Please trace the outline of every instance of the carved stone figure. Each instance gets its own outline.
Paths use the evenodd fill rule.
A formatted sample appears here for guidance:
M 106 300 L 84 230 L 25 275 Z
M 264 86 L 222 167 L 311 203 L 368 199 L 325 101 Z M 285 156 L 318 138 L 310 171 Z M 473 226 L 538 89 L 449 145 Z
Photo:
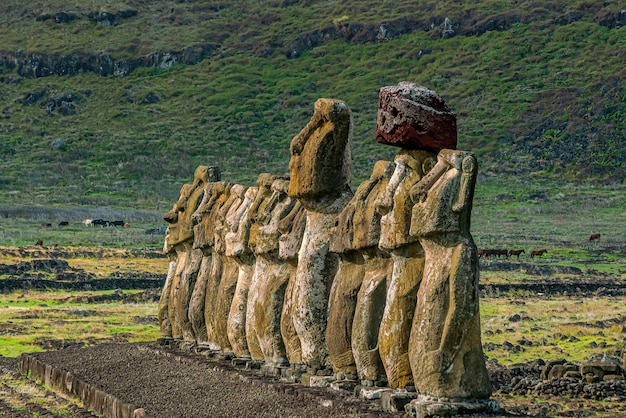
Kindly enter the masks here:
M 175 251 L 170 251 L 167 255 L 170 261 L 166 278 L 158 303 L 158 311 L 157 315 L 161 336 L 164 338 L 172 338 L 172 325 L 170 321 L 168 312 L 171 293 L 171 287 L 176 268 L 176 255 Z
M 425 170 L 433 164 L 433 154 L 425 151 L 401 149 L 396 155 L 394 172 L 387 185 L 386 191 L 377 201 L 378 209 L 382 215 L 379 248 L 390 253 L 393 265 L 391 276 L 387 284 L 387 293 L 384 313 L 379 332 L 379 353 L 385 369 L 390 387 L 401 388 L 414 384 L 408 357 L 409 338 L 415 307 L 417 292 L 422 277 L 424 260 L 424 252 L 417 239 L 409 236 L 412 203 L 409 195 L 410 188 L 422 178 Z
M 278 195 L 275 195 L 271 187 L 275 180 L 287 180 L 284 177 L 263 173 L 257 179 L 258 192 L 249 210 L 250 226 L 248 245 L 255 257 L 255 266 L 250 282 L 247 300 L 246 313 L 246 338 L 250 355 L 253 360 L 261 361 L 265 359 L 263 350 L 261 346 L 260 336 L 265 332 L 256 325 L 256 316 L 259 311 L 256 307 L 260 303 L 258 289 L 266 273 L 265 269 L 273 267 L 267 264 L 269 260 L 258 255 L 270 251 L 272 246 L 263 235 L 262 228 L 270 222 L 272 210 L 279 200 Z M 275 242 L 276 248 L 279 242 Z
M 382 215 L 378 212 L 376 204 L 378 197 L 384 193 L 396 165 L 386 161 L 378 161 L 375 165 L 369 180 L 363 183 L 354 195 L 361 196 L 356 203 L 353 219 L 353 247 L 360 252 L 364 262 L 364 271 L 362 281 L 357 293 L 355 310 L 352 324 L 351 343 L 352 351 L 358 376 L 361 381 L 377 381 L 386 376 L 380 357 L 378 340 L 380 326 L 385 306 L 387 282 L 390 277 L 392 264 L 389 254 L 378 249 L 378 245 L 380 238 L 380 222 Z
M 189 304 L 196 281 L 201 259 L 201 253 L 192 248 L 193 238 L 193 228 L 191 216 L 200 202 L 204 188 L 208 181 L 209 169 L 205 166 L 200 166 L 195 170 L 193 183 L 181 190 L 181 195 L 173 209 L 164 215 L 164 219 L 170 224 L 167 229 L 165 249 L 174 248 L 177 254 L 176 268 L 172 279 L 168 307 L 168 317 L 172 326 L 172 337 L 181 338 L 189 342 L 195 342 L 195 336 L 192 325 L 189 319 Z
M 225 183 L 221 182 L 219 176 L 219 169 L 216 167 L 210 167 L 210 172 L 212 176 L 211 181 L 205 187 L 202 201 L 196 210 L 192 215 L 192 220 L 194 232 L 193 248 L 202 252 L 202 257 L 195 286 L 191 297 L 189 312 L 189 318 L 195 333 L 197 343 L 204 347 L 208 344 L 207 327 L 205 316 L 205 304 L 207 280 L 211 270 L 212 262 L 212 248 L 214 244 L 213 239 L 208 239 L 204 232 L 205 227 L 210 217 L 210 214 L 217 196 L 224 188 Z
M 220 338 L 218 329 L 219 327 L 218 323 L 220 319 L 217 310 L 217 300 L 219 296 L 219 285 L 224 273 L 224 256 L 222 252 L 217 250 L 215 246 L 216 226 L 221 213 L 221 209 L 230 202 L 232 184 L 228 183 L 223 183 L 221 190 L 215 191 L 218 193 L 206 223 L 202 229 L 207 236 L 214 244 L 211 248 L 211 263 L 210 270 L 207 276 L 207 282 L 205 296 L 205 319 L 207 330 L 208 344 L 211 349 L 221 351 Z
M 295 303 L 293 296 L 296 279 L 295 280 L 297 270 L 298 254 L 302 241 L 306 224 L 306 211 L 299 201 L 297 200 L 290 213 L 279 222 L 278 228 L 281 234 L 279 241 L 279 258 L 287 264 L 289 271 L 289 280 L 286 288 L 283 306 L 281 316 L 281 331 L 288 361 L 292 366 L 301 365 L 302 363 L 300 340 L 295 329 L 294 316 Z
M 217 343 L 224 354 L 230 355 L 233 351 L 228 335 L 228 319 L 239 275 L 239 267 L 237 261 L 232 257 L 227 256 L 225 238 L 229 228 L 227 221 L 229 216 L 233 216 L 239 207 L 244 202 L 245 187 L 237 184 L 233 184 L 230 190 L 230 195 L 226 201 L 217 209 L 215 220 L 213 258 L 219 257 L 221 261 L 221 275 L 218 280 L 217 291 L 214 303 L 213 318 L 213 325 L 217 339 Z
M 327 367 L 327 352 L 325 337 L 329 291 L 338 265 L 338 256 L 328 251 L 331 234 L 339 213 L 351 198 L 352 194 L 350 189 L 351 173 L 352 114 L 347 105 L 342 101 L 327 99 L 319 99 L 315 104 L 314 114 L 307 125 L 291 142 L 290 178 L 289 196 L 297 198 L 307 212 L 306 226 L 300 250 L 292 297 L 294 305 L 294 325 L 300 341 L 303 364 L 313 368 Z
M 289 266 L 279 258 L 279 244 L 280 232 L 278 226 L 280 221 L 288 215 L 296 202 L 287 195 L 289 180 L 274 180 L 271 186 L 272 194 L 268 202 L 263 208 L 263 213 L 258 213 L 257 220 L 259 226 L 255 249 L 256 261 L 255 274 L 251 283 L 248 300 L 248 317 L 249 325 L 256 331 L 252 334 L 248 334 L 249 338 L 256 336 L 265 362 L 272 365 L 284 365 L 288 364 L 283 340 L 280 329 L 281 316 L 286 288 L 290 275 Z
M 254 270 L 255 258 L 248 246 L 248 242 L 251 221 L 248 213 L 258 191 L 257 187 L 250 187 L 245 191 L 244 199 L 236 212 L 228 216 L 226 220 L 230 230 L 225 237 L 226 250 L 225 255 L 234 259 L 238 266 L 238 272 L 237 281 L 228 317 L 227 330 L 228 337 L 235 356 L 241 358 L 250 358 L 246 336 L 246 315 L 248 294 L 251 280 Z
M 444 398 L 488 398 L 491 393 L 491 386 L 485 365 L 481 342 L 478 285 L 479 276 L 477 250 L 470 233 L 470 215 L 477 169 L 475 155 L 463 151 L 443 150 L 439 153 L 437 164 L 424 178 L 411 189 L 411 196 L 414 203 L 410 234 L 418 238 L 425 251 L 425 261 L 423 282 L 418 293 L 417 306 L 411 333 L 409 352 L 416 387 L 421 394 Z
M 356 375 L 356 368 L 351 345 L 352 323 L 356 306 L 357 293 L 361 285 L 365 270 L 363 257 L 353 246 L 353 220 L 358 199 L 364 199 L 363 193 L 364 189 L 362 184 L 352 198 L 339 214 L 336 227 L 333 232 L 333 238 L 330 242 L 330 251 L 339 255 L 338 269 L 333 280 L 330 290 L 328 305 L 328 322 L 325 336 L 329 359 L 336 374 L 340 372 L 349 376 Z

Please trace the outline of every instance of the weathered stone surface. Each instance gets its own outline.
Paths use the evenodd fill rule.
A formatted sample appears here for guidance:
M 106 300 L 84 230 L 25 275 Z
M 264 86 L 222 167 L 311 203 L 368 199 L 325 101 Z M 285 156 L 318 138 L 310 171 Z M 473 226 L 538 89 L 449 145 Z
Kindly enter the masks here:
M 264 173 L 257 178 L 258 191 L 249 211 L 249 215 L 251 224 L 248 245 L 255 257 L 255 267 L 250 282 L 247 301 L 246 314 L 246 338 L 248 345 L 248 349 L 253 360 L 259 361 L 266 360 L 261 343 L 261 338 L 267 330 L 258 326 L 257 319 L 262 323 L 263 301 L 260 291 L 264 281 L 268 275 L 277 274 L 282 277 L 286 275 L 288 281 L 288 268 L 277 258 L 279 234 L 263 229 L 272 219 L 272 213 L 280 199 L 280 194 L 275 192 L 271 187 L 276 180 L 287 180 L 283 177 Z
M 189 316 L 190 302 L 195 285 L 203 255 L 200 250 L 192 248 L 191 242 L 176 245 L 176 248 L 183 248 L 187 253 L 184 259 L 180 260 L 182 271 L 180 271 L 180 279 L 178 280 L 177 287 L 173 289 L 173 300 L 175 316 L 174 317 L 174 326 L 181 331 L 183 340 L 195 343 L 196 339 L 192 323 Z
M 228 319 L 239 276 L 239 266 L 235 258 L 227 256 L 226 251 L 226 242 L 225 238 L 229 230 L 227 220 L 229 216 L 234 216 L 240 205 L 244 202 L 246 187 L 236 184 L 231 187 L 231 192 L 227 201 L 219 207 L 215 223 L 214 258 L 217 253 L 222 260 L 222 274 L 220 278 L 215 301 L 215 308 L 213 314 L 215 319 L 214 324 L 218 344 L 223 353 L 231 353 L 233 352 L 228 335 Z
M 279 229 L 281 233 L 279 240 L 279 256 L 288 266 L 290 275 L 285 294 L 281 317 L 281 332 L 285 346 L 286 354 L 289 361 L 292 365 L 301 364 L 302 362 L 300 340 L 296 331 L 294 321 L 294 312 L 295 306 L 293 294 L 295 285 L 298 259 L 298 252 L 300 248 L 306 225 L 306 211 L 299 201 L 297 201 L 290 214 L 279 223 Z
M 386 302 L 387 288 L 387 282 L 390 277 L 393 264 L 389 254 L 368 246 L 369 251 L 362 250 L 361 253 L 364 259 L 365 269 L 361 286 L 357 295 L 357 300 L 352 327 L 351 345 L 358 376 L 362 380 L 369 380 L 374 381 L 386 379 L 386 375 L 379 352 L 379 333 Z
M 357 375 L 366 386 L 387 382 L 391 389 L 415 387 L 424 397 L 412 409 L 427 414 L 471 410 L 491 393 L 481 346 L 477 287 L 478 275 L 477 250 L 469 232 L 471 207 L 477 167 L 472 153 L 441 148 L 456 145 L 456 120 L 436 93 L 410 83 L 382 89 L 379 132 L 393 134 L 382 141 L 403 147 L 392 162 L 377 161 L 370 178 L 353 193 L 350 188 L 351 111 L 343 101 L 318 99 L 312 119 L 291 142 L 290 178 L 261 173 L 254 188 L 208 180 L 207 167 L 198 168 L 193 184 L 183 186 L 179 200 L 166 218 L 170 224 L 164 248 L 173 259 L 159 306 L 159 323 L 164 337 L 181 338 L 238 358 L 249 358 L 269 375 L 300 377 L 308 384 L 327 384 L 333 379 L 353 385 Z M 551 374 L 577 373 L 596 380 L 622 373 L 591 366 L 584 372 L 553 364 Z M 412 396 L 387 396 L 390 410 L 400 409 Z
M 382 87 L 380 91 L 376 138 L 377 142 L 409 149 L 419 149 L 433 152 L 437 152 L 442 149 L 455 149 L 457 144 L 457 133 L 456 116 L 445 104 L 443 99 L 436 93 L 424 87 L 408 82 L 402 82 L 395 86 Z
M 402 388 L 413 384 L 413 379 L 408 355 L 409 340 L 419 285 L 422 279 L 424 260 L 424 252 L 416 238 L 409 236 L 411 221 L 411 205 L 410 193 L 411 187 L 423 177 L 425 168 L 430 168 L 433 154 L 429 152 L 416 150 L 400 150 L 395 157 L 395 167 L 384 193 L 379 196 L 376 204 L 382 215 L 379 249 L 389 252 L 392 262 L 391 276 L 387 282 L 387 291 L 385 307 L 379 331 L 379 352 L 391 388 Z
M 250 355 L 247 342 L 245 326 L 248 294 L 251 280 L 254 271 L 255 259 L 248 247 L 248 240 L 251 222 L 249 215 L 249 211 L 258 191 L 257 187 L 251 187 L 246 190 L 244 200 L 236 212 L 226 220 L 231 229 L 226 236 L 226 255 L 233 258 L 238 266 L 237 282 L 228 317 L 227 331 L 229 340 L 235 356 L 240 357 L 246 357 Z
M 263 273 L 254 276 L 249 290 L 247 328 L 253 328 L 265 361 L 274 364 L 286 364 L 287 360 L 284 343 L 280 330 L 284 298 L 290 275 L 290 271 L 288 265 L 278 257 L 280 232 L 278 226 L 281 220 L 288 216 L 295 204 L 295 200 L 287 195 L 289 180 L 274 180 L 271 186 L 272 193 L 267 204 L 263 206 L 264 215 L 258 215 L 258 221 L 265 221 L 259 228 L 256 250 L 256 264 L 255 271 Z
M 168 314 L 171 292 L 171 287 L 176 268 L 176 258 L 175 253 L 169 253 L 168 256 L 170 259 L 167 276 L 159 299 L 157 316 L 161 334 L 163 337 L 170 338 L 172 337 L 172 326 L 169 317 L 169 312 Z
M 355 248 L 357 237 L 359 248 L 377 246 L 380 233 L 380 215 L 376 210 L 377 193 L 384 191 L 392 171 L 387 169 L 393 165 L 381 161 L 376 164 L 370 179 L 361 184 L 350 201 L 339 215 L 338 222 L 330 244 L 330 250 L 339 254 L 339 267 L 330 290 L 328 321 L 330 325 L 326 331 L 326 341 L 332 366 L 335 372 L 356 373 L 356 365 L 352 346 L 353 334 L 353 325 L 357 308 L 357 297 L 365 276 L 366 266 L 364 255 Z M 375 346 L 377 347 L 378 328 L 376 330 Z M 371 311 L 370 307 L 362 307 L 367 311 Z M 364 327 L 369 331 L 369 324 Z M 366 336 L 362 338 L 372 340 Z
M 350 187 L 351 178 L 352 112 L 344 101 L 328 99 L 318 99 L 315 104 L 314 114 L 305 128 L 293 138 L 290 147 L 292 156 L 289 165 L 291 180 L 289 190 L 289 195 L 299 199 L 308 210 L 323 211 L 325 206 L 329 205 Z M 332 211 L 337 213 L 344 205 Z
M 303 130 L 293 138 L 291 145 L 290 176 L 289 196 L 298 198 L 307 211 L 306 227 L 299 255 L 294 287 L 292 295 L 294 306 L 294 325 L 300 341 L 303 363 L 314 368 L 326 366 L 327 350 L 325 340 L 329 290 L 338 265 L 338 256 L 329 251 L 329 244 L 338 214 L 351 198 L 352 194 L 350 189 L 351 171 L 350 151 L 351 147 L 352 117 L 351 111 L 344 102 L 328 99 L 319 99 L 315 104 L 315 111 L 311 120 Z
M 328 306 L 328 323 L 325 338 L 330 360 L 334 371 L 347 373 L 356 374 L 356 366 L 352 350 L 352 333 L 354 314 L 356 309 L 357 295 L 362 283 L 365 272 L 365 263 L 362 255 L 357 250 L 350 250 L 340 254 L 339 266 L 330 290 Z
M 484 361 L 481 341 L 478 287 L 478 263 L 477 250 L 470 234 L 470 215 L 477 170 L 476 158 L 469 152 L 443 150 L 439 153 L 437 165 L 411 190 L 412 199 L 415 203 L 410 234 L 419 238 L 425 252 L 424 277 L 417 296 L 417 304 L 410 341 L 409 354 L 416 387 L 420 393 L 440 397 L 484 399 L 491 395 L 491 387 Z
M 377 200 L 380 195 L 385 193 L 388 183 L 395 168 L 395 164 L 385 161 L 378 161 L 375 165 L 370 179 L 362 184 L 355 193 L 356 201 L 353 223 L 354 234 L 353 245 L 360 252 L 364 262 L 364 272 L 361 285 L 358 291 L 352 328 L 351 343 L 353 355 L 358 375 L 361 380 L 369 380 L 374 381 L 386 378 L 378 347 L 378 336 L 386 301 L 387 281 L 391 274 L 392 263 L 389 254 L 377 248 L 380 237 L 380 221 L 382 216 L 377 207 Z
M 169 253 L 168 249 L 179 243 L 193 239 L 194 235 L 192 220 L 192 216 L 194 212 L 199 205 L 203 196 L 205 186 L 210 182 L 214 172 L 214 167 L 200 166 L 194 171 L 194 180 L 192 184 L 183 185 L 180 192 L 180 196 L 178 200 L 170 211 L 163 215 L 163 219 L 169 224 L 166 233 L 164 253 Z

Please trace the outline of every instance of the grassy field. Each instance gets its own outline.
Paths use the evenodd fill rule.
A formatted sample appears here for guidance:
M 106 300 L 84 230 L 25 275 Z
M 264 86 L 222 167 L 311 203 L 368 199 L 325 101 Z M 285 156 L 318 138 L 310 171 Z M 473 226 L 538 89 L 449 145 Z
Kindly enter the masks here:
M 619 14 L 624 5 L 615 0 L 594 4 L 583 0 L 550 2 L 485 0 L 478 3 L 423 1 L 372 2 L 281 2 L 227 1 L 214 5 L 159 0 L 131 3 L 138 13 L 107 27 L 88 18 L 89 13 L 104 11 L 115 14 L 129 6 L 114 0 L 98 2 L 79 0 L 32 1 L 6 0 L 0 7 L 0 35 L 4 52 L 15 55 L 16 51 L 73 59 L 71 54 L 106 55 L 120 62 L 209 43 L 218 45 L 211 55 L 194 65 L 141 66 L 124 77 L 101 76 L 91 71 L 34 78 L 10 66 L 0 67 L 0 97 L 5 104 L 0 117 L 0 154 L 5 168 L 0 175 L 0 203 L 11 205 L 74 205 L 90 207 L 121 207 L 162 211 L 177 197 L 179 185 L 188 180 L 197 164 L 221 165 L 224 180 L 251 185 L 261 172 L 287 172 L 290 140 L 304 127 L 312 115 L 314 101 L 322 96 L 345 100 L 354 114 L 353 172 L 356 184 L 368 177 L 376 160 L 387 159 L 397 150 L 374 142 L 379 88 L 407 80 L 437 91 L 458 116 L 459 148 L 476 152 L 486 177 L 523 179 L 532 174 L 553 181 L 604 181 L 621 183 L 626 168 L 624 59 L 625 27 L 600 24 L 604 15 Z M 359 36 L 372 35 L 403 21 L 415 20 L 413 28 L 384 40 L 359 41 Z M 62 11 L 74 13 L 79 18 L 64 24 L 40 17 Z M 70 93 L 72 112 L 62 114 L 51 105 Z M 455 36 L 445 37 L 440 33 L 445 17 L 454 23 Z M 299 41 L 303 48 L 295 57 L 286 56 Z M 308 38 L 317 34 L 321 39 L 307 43 Z

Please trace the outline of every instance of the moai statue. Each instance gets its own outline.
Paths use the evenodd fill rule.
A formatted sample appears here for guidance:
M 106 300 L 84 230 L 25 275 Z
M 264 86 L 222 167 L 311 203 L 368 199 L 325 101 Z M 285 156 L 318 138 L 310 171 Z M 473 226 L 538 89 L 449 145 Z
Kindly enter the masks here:
M 166 245 L 173 246 L 177 254 L 176 270 L 173 277 L 169 305 L 173 308 L 168 310 L 168 315 L 172 325 L 172 333 L 174 338 L 181 338 L 186 342 L 194 344 L 196 340 L 192 325 L 189 319 L 189 309 L 191 297 L 195 285 L 202 256 L 202 252 L 193 248 L 193 228 L 191 216 L 200 202 L 205 186 L 209 180 L 209 171 L 207 166 L 199 166 L 194 172 L 194 181 L 188 191 L 185 192 L 186 198 L 178 201 L 173 210 L 164 215 L 164 219 L 170 223 L 166 237 Z
M 246 319 L 247 301 L 250 284 L 254 270 L 255 258 L 248 246 L 251 221 L 248 215 L 249 211 L 258 191 L 258 187 L 250 187 L 245 191 L 244 199 L 236 212 L 227 217 L 227 223 L 229 230 L 225 236 L 226 256 L 234 259 L 238 266 L 238 272 L 237 281 L 228 317 L 227 330 L 229 340 L 235 356 L 239 358 L 250 358 L 246 336 Z
M 290 178 L 289 196 L 297 198 L 306 210 L 306 226 L 300 251 L 292 296 L 294 305 L 294 324 L 301 346 L 302 362 L 313 369 L 327 367 L 327 352 L 325 337 L 329 291 L 338 266 L 338 256 L 328 250 L 332 232 L 339 213 L 348 202 L 353 194 L 350 189 L 351 173 L 352 115 L 350 109 L 344 102 L 330 99 L 320 99 L 316 101 L 314 114 L 307 125 L 291 142 Z
M 414 384 L 408 353 L 410 332 L 416 305 L 417 292 L 422 279 L 424 264 L 424 250 L 416 238 L 409 235 L 412 204 L 409 191 L 435 164 L 434 153 L 444 148 L 455 148 L 457 143 L 456 117 L 435 92 L 411 83 L 403 82 L 396 86 L 384 87 L 380 90 L 380 98 L 376 137 L 377 142 L 401 147 L 395 158 L 395 170 L 388 184 L 386 193 L 380 199 L 379 206 L 384 215 L 381 219 L 381 234 L 379 248 L 390 252 L 393 263 L 392 275 L 388 283 L 386 304 L 379 334 L 379 350 L 391 388 L 400 388 Z
M 248 334 L 249 338 L 256 337 L 267 366 L 286 366 L 288 362 L 280 328 L 281 314 L 283 306 L 285 293 L 290 275 L 289 267 L 279 256 L 279 244 L 280 232 L 278 226 L 280 221 L 288 216 L 295 204 L 295 200 L 287 195 L 289 180 L 274 180 L 271 186 L 272 194 L 268 202 L 263 208 L 263 213 L 258 213 L 257 220 L 259 226 L 255 249 L 256 259 L 255 273 L 250 288 L 248 300 L 248 323 L 255 331 Z
M 173 209 L 166 214 L 168 217 L 170 225 L 176 225 L 171 228 L 171 234 L 169 226 L 164 243 L 163 253 L 167 255 L 170 260 L 167 277 L 159 299 L 158 308 L 158 321 L 160 325 L 161 335 L 165 338 L 174 338 L 181 339 L 182 333 L 173 323 L 174 307 L 172 295 L 173 293 L 172 286 L 174 282 L 178 283 L 180 276 L 176 277 L 177 263 L 177 254 L 175 247 L 178 240 L 178 225 L 177 224 L 179 208 L 186 204 L 192 188 L 192 184 L 184 184 L 181 188 L 178 201 L 174 204 Z
M 410 188 L 422 178 L 424 172 L 422 164 L 430 164 L 432 153 L 421 151 L 401 149 L 394 158 L 395 168 L 384 192 L 377 201 L 378 209 L 382 215 L 379 248 L 391 255 L 392 268 L 391 275 L 387 282 L 387 293 L 383 317 L 379 331 L 379 353 L 391 388 L 402 388 L 414 384 L 408 357 L 409 336 L 415 307 L 417 293 L 423 270 L 424 258 L 423 250 L 417 239 L 409 236 L 410 223 L 411 219 Z
M 297 200 L 289 215 L 288 215 L 279 222 L 278 228 L 281 234 L 279 241 L 279 258 L 285 262 L 289 269 L 289 279 L 285 294 L 281 317 L 281 332 L 285 346 L 286 354 L 289 362 L 294 368 L 298 365 L 302 365 L 302 361 L 300 340 L 295 329 L 294 318 L 294 313 L 295 305 L 293 295 L 296 280 L 295 280 L 297 269 L 298 253 L 301 246 L 306 224 L 306 211 L 300 202 Z
M 219 296 L 219 288 L 220 282 L 224 273 L 224 259 L 223 248 L 216 248 L 216 242 L 215 238 L 217 225 L 220 223 L 220 219 L 228 209 L 228 205 L 232 203 L 231 194 L 232 183 L 220 182 L 213 187 L 214 198 L 208 199 L 206 207 L 201 205 L 197 212 L 199 212 L 201 221 L 196 227 L 200 227 L 207 241 L 213 244 L 210 246 L 211 256 L 210 266 L 207 271 L 202 271 L 206 281 L 204 315 L 207 333 L 207 345 L 210 350 L 217 351 L 223 350 L 219 342 L 223 342 L 218 334 L 219 326 L 218 322 L 222 319 L 218 317 L 217 308 L 217 300 Z
M 330 290 L 328 305 L 328 323 L 326 329 L 325 339 L 329 357 L 335 376 L 339 380 L 347 379 L 356 380 L 356 367 L 351 346 L 352 324 L 356 307 L 357 294 L 362 282 L 365 270 L 364 260 L 360 252 L 353 247 L 353 219 L 358 200 L 363 198 L 367 187 L 362 184 L 357 190 L 352 198 L 338 215 L 337 224 L 333 232 L 333 238 L 330 243 L 330 251 L 339 255 L 338 268 L 332 283 Z
M 463 399 L 488 399 L 491 393 L 491 387 L 484 360 L 481 341 L 478 284 L 479 276 L 477 250 L 470 233 L 470 217 L 477 170 L 477 163 L 473 153 L 444 149 L 438 153 L 438 161 L 434 168 L 411 189 L 413 205 L 410 235 L 418 238 L 425 251 L 425 263 L 423 280 L 419 290 L 409 348 L 409 355 L 417 389 L 422 396 L 413 402 L 419 409 L 434 411 L 450 410 L 450 398 Z M 463 402 L 459 403 L 457 410 L 463 411 Z
M 202 255 L 200 266 L 198 270 L 198 276 L 191 297 L 189 305 L 189 319 L 196 338 L 196 342 L 200 344 L 206 344 L 207 340 L 207 334 L 204 313 L 207 271 L 210 270 L 211 262 L 211 251 L 210 249 L 213 244 L 212 240 L 207 240 L 199 223 L 200 223 L 200 217 L 197 210 L 192 216 L 192 224 L 194 224 L 194 235 L 193 248 L 200 251 Z M 198 209 L 202 208 L 210 212 L 214 198 L 213 187 L 220 187 L 221 174 L 218 166 L 208 166 L 208 183 L 205 185 L 203 197 Z M 212 198 L 211 202 L 207 201 Z
M 217 289 L 213 314 L 215 333 L 220 350 L 226 355 L 234 354 L 228 335 L 228 319 L 239 275 L 239 267 L 235 258 L 227 256 L 226 251 L 226 242 L 225 238 L 229 230 L 228 220 L 229 216 L 234 216 L 240 205 L 244 202 L 246 187 L 236 184 L 231 187 L 230 198 L 219 207 L 217 215 L 215 219 L 214 242 L 214 250 L 213 257 L 219 257 L 221 260 L 222 270 Z
M 389 254 L 379 249 L 378 245 L 381 231 L 380 222 L 382 215 L 378 212 L 376 204 L 379 196 L 384 194 L 395 167 L 393 163 L 386 161 L 378 161 L 374 166 L 370 179 L 362 184 L 354 195 L 363 197 L 357 201 L 353 221 L 353 247 L 360 252 L 364 262 L 364 272 L 362 282 L 357 294 L 356 305 L 352 326 L 351 341 L 352 351 L 359 379 L 364 383 L 386 380 L 386 374 L 379 353 L 379 331 L 385 306 L 387 290 L 387 282 L 391 275 L 392 262 Z
M 262 277 L 265 273 L 265 260 L 259 260 L 259 253 L 265 252 L 264 246 L 267 246 L 262 235 L 261 228 L 271 220 L 271 212 L 273 208 L 278 202 L 278 198 L 274 196 L 274 192 L 271 187 L 275 180 L 286 180 L 287 177 L 274 175 L 266 173 L 261 173 L 257 180 L 257 186 L 258 190 L 255 198 L 248 212 L 250 223 L 248 246 L 255 257 L 255 264 L 254 269 L 249 286 L 246 309 L 246 320 L 245 329 L 249 353 L 252 359 L 256 361 L 264 361 L 264 355 L 257 332 L 262 332 L 262 330 L 258 330 L 255 321 L 255 311 L 253 307 L 257 304 L 258 295 L 257 290 Z

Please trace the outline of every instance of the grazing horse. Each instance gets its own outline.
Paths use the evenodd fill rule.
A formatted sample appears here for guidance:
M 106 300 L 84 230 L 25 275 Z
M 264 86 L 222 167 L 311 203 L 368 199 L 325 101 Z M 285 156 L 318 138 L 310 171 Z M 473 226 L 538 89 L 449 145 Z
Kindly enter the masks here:
M 523 253 L 525 253 L 525 250 L 523 249 L 519 250 L 509 250 L 508 255 L 509 257 L 513 256 L 517 256 L 517 259 L 519 259 L 520 255 Z
M 532 251 L 531 254 L 531 258 L 534 258 L 535 256 L 539 257 L 547 253 L 547 250 L 545 249 L 541 249 L 543 250 Z
M 51 228 L 52 226 L 52 224 L 50 223 L 42 223 L 41 226 L 41 228 Z
M 61 221 L 58 225 L 59 228 L 66 226 L 70 225 L 69 224 L 69 222 L 67 221 Z
M 601 234 L 599 233 L 595 233 L 590 236 L 589 241 L 600 240 L 601 236 Z
M 87 226 L 93 226 L 92 222 L 94 221 L 91 219 L 85 219 L 83 222 L 84 225 Z

